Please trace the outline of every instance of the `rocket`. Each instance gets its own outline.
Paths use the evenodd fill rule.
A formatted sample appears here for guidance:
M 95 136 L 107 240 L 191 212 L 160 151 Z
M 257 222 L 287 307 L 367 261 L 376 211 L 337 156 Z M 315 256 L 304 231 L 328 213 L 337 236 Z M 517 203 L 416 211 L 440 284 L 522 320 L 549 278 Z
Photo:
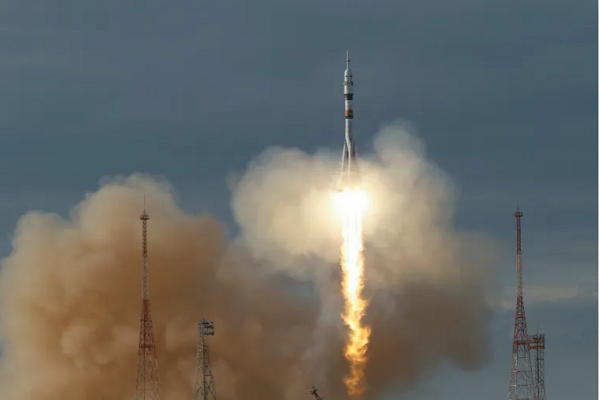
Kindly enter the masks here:
M 343 81 L 345 105 L 345 137 L 342 160 L 341 169 L 340 190 L 358 184 L 359 176 L 357 157 L 356 145 L 352 130 L 353 114 L 352 104 L 353 98 L 353 81 L 350 66 L 349 52 L 347 50 L 346 59 L 346 68 L 344 74 L 344 81 Z

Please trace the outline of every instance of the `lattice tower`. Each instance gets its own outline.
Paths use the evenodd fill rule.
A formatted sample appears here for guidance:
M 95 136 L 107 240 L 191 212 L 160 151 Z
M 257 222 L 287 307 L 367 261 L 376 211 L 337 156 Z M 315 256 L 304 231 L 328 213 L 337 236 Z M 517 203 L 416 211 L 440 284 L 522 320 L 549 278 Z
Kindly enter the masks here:
M 527 327 L 523 297 L 522 264 L 521 233 L 521 218 L 523 214 L 518 208 L 514 214 L 516 221 L 516 259 L 517 289 L 516 308 L 513 341 L 512 362 L 510 376 L 508 400 L 534 400 L 534 386 L 530 355 L 529 346 L 529 337 L 527 333 Z
M 536 400 L 546 400 L 545 385 L 545 362 L 544 358 L 545 342 L 545 334 L 535 334 L 531 336 L 530 343 L 530 351 L 534 351 L 534 379 L 535 387 L 534 392 Z
M 203 319 L 198 322 L 199 341 L 197 351 L 197 358 L 195 378 L 193 397 L 193 400 L 207 400 L 209 399 L 216 400 L 216 395 L 214 382 L 210 363 L 209 352 L 208 336 L 214 336 L 214 322 Z
M 147 222 L 150 218 L 144 207 L 144 211 L 140 218 L 142 221 L 142 252 L 143 257 L 142 280 L 142 308 L 140 322 L 140 331 L 138 353 L 137 375 L 136 377 L 135 400 L 161 400 L 158 365 L 155 352 L 155 346 L 148 288 L 148 260 L 147 237 Z

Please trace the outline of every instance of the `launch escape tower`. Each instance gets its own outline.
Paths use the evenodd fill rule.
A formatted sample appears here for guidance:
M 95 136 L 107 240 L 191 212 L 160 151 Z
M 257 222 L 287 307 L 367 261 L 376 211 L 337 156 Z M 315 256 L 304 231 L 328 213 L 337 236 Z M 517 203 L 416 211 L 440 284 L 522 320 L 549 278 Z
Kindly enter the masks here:
M 193 396 L 193 400 L 207 400 L 209 399 L 216 400 L 215 388 L 210 364 L 208 338 L 208 336 L 214 336 L 214 322 L 203 319 L 198 322 L 199 343 L 198 341 L 196 370 Z
M 530 336 L 530 351 L 534 351 L 535 358 L 534 361 L 534 379 L 535 383 L 534 390 L 535 400 L 546 400 L 545 387 L 545 367 L 544 362 L 545 338 L 545 334 L 535 334 Z
M 158 364 L 156 359 L 153 328 L 150 307 L 148 288 L 148 264 L 147 241 L 147 222 L 150 218 L 144 207 L 143 214 L 139 217 L 142 221 L 143 252 L 142 299 L 142 308 L 140 322 L 140 331 L 135 395 L 134 400 L 160 400 Z
M 517 289 L 516 308 L 514 330 L 512 356 L 512 363 L 511 367 L 508 400 L 532 400 L 536 399 L 534 392 L 534 385 L 530 355 L 530 339 L 527 333 L 527 327 L 523 297 L 522 268 L 521 258 L 522 254 L 521 245 L 521 218 L 523 214 L 518 208 L 514 214 L 516 221 L 516 259 Z

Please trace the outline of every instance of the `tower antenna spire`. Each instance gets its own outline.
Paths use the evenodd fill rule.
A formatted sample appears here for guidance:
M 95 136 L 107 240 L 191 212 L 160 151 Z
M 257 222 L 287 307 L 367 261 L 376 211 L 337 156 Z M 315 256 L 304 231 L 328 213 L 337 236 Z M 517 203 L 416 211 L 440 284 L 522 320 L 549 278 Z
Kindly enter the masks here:
M 510 377 L 508 400 L 535 400 L 533 375 L 532 371 L 530 355 L 530 339 L 528 335 L 523 296 L 522 261 L 521 230 L 521 219 L 523 214 L 518 207 L 514 214 L 516 221 L 516 307 L 513 340 L 512 361 Z
M 145 208 L 145 194 L 144 196 L 144 210 L 140 217 L 142 224 L 142 256 L 143 260 L 142 271 L 142 308 L 140 322 L 140 332 L 138 350 L 138 359 L 136 381 L 135 395 L 134 400 L 161 400 L 159 385 L 160 387 L 158 365 L 155 352 L 155 348 L 152 319 L 151 316 L 148 286 L 148 257 L 147 234 L 147 223 L 150 217 Z

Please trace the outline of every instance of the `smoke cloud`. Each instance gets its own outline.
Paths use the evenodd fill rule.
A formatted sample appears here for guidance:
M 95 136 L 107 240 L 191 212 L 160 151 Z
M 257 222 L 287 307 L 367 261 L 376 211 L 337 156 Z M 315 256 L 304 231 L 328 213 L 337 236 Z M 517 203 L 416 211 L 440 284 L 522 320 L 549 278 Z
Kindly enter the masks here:
M 232 209 L 241 229 L 239 241 L 227 243 L 221 223 L 209 215 L 192 215 L 177 207 L 173 188 L 163 180 L 139 174 L 103 181 L 97 191 L 88 195 L 67 217 L 34 211 L 22 217 L 14 233 L 12 253 L 4 260 L 0 274 L 0 326 L 4 350 L 0 360 L 0 400 L 81 400 L 129 399 L 133 397 L 141 305 L 141 214 L 144 193 L 150 218 L 148 237 L 151 304 L 163 400 L 190 399 L 196 358 L 197 321 L 203 317 L 215 320 L 215 335 L 211 340 L 211 358 L 217 393 L 221 399 L 306 399 L 313 383 L 326 398 L 346 398 L 342 378 L 348 370 L 342 352 L 345 336 L 339 280 L 339 225 L 330 203 L 339 157 L 323 151 L 311 156 L 298 150 L 275 148 L 264 151 L 232 185 Z M 467 370 L 481 367 L 489 355 L 486 331 L 489 310 L 484 296 L 494 247 L 484 235 L 459 233 L 452 226 L 453 187 L 439 170 L 425 159 L 424 146 L 403 126 L 396 124 L 382 130 L 374 143 L 374 152 L 361 162 L 363 182 L 371 197 L 366 222 L 366 293 L 371 299 L 366 321 L 373 327 L 367 371 L 368 398 L 376 398 L 394 385 L 410 388 L 445 359 Z
M 467 370 L 483 366 L 490 356 L 486 331 L 490 310 L 486 298 L 496 245 L 483 233 L 456 231 L 453 219 L 455 189 L 445 174 L 434 164 L 427 160 L 424 143 L 418 139 L 413 127 L 399 120 L 383 128 L 374 141 L 373 153 L 361 158 L 361 185 L 370 195 L 369 208 L 365 217 L 365 295 L 371 299 L 366 319 L 373 329 L 366 376 L 370 387 L 367 398 L 378 395 L 393 383 L 410 388 L 444 359 Z M 266 273 L 285 273 L 299 280 L 317 281 L 321 304 L 319 319 L 316 323 L 315 342 L 330 343 L 340 340 L 339 331 L 344 329 L 339 320 L 339 313 L 342 309 L 339 271 L 340 225 L 332 207 L 331 196 L 337 188 L 336 172 L 340 156 L 323 151 L 312 156 L 297 150 L 273 148 L 254 159 L 245 175 L 233 185 L 232 209 L 241 228 L 241 235 Z M 313 367 L 321 370 L 330 383 L 338 379 L 345 361 L 331 362 L 332 355 L 313 359 Z

